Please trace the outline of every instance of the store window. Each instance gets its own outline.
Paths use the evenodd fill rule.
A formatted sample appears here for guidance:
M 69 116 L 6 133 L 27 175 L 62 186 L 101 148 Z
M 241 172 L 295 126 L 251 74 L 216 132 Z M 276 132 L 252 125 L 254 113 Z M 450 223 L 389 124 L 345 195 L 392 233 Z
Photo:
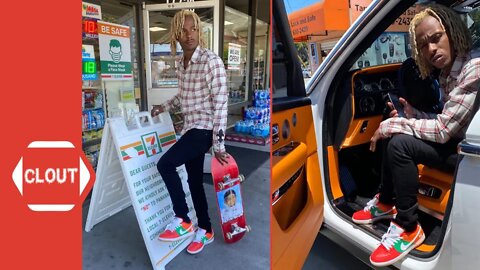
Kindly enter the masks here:
M 248 83 L 247 73 L 248 47 L 248 33 L 249 25 L 251 22 L 251 16 L 248 15 L 229 7 L 225 7 L 224 37 L 223 52 L 223 58 L 227 74 L 227 80 L 229 92 L 229 105 L 233 105 L 247 101 L 248 97 L 247 87 Z
M 137 60 L 137 33 L 135 24 L 136 20 L 136 4 L 111 0 L 92 1 L 82 2 L 82 111 L 82 144 L 84 152 L 94 168 L 96 167 L 104 125 L 107 117 L 122 116 L 127 120 L 133 119 L 133 115 L 139 111 L 140 97 L 140 80 L 138 70 L 140 66 Z M 115 50 L 121 48 L 119 52 L 112 50 L 112 59 L 118 56 L 119 63 L 129 62 L 129 66 L 124 73 L 128 73 L 124 78 L 117 80 L 102 79 L 101 42 L 99 42 L 98 25 L 99 21 L 119 25 L 129 30 L 130 35 L 125 38 L 125 43 L 111 43 Z M 126 52 L 130 52 L 128 56 Z
M 263 9 L 258 9 L 256 13 L 256 18 L 252 17 L 250 13 L 252 6 L 263 7 L 261 6 L 269 5 L 269 1 L 246 1 L 241 3 L 227 0 L 224 15 L 223 58 L 227 73 L 227 77 L 229 92 L 229 109 L 228 126 L 232 126 L 240 120 L 244 119 L 244 111 L 253 104 L 255 90 L 264 90 L 268 91 L 269 83 L 269 78 L 267 75 L 269 63 L 268 59 L 269 55 L 268 50 L 269 42 L 269 13 Z M 255 35 L 252 39 L 251 31 L 255 30 Z
M 153 105 L 160 104 L 170 99 L 178 93 L 178 80 L 176 72 L 178 63 L 184 53 L 178 41 L 176 48 L 176 54 L 172 55 L 170 44 L 170 32 L 172 19 L 180 9 L 161 8 L 160 10 L 153 11 L 149 11 L 148 16 L 149 38 L 148 50 L 149 50 L 150 72 L 149 71 L 152 88 L 148 90 L 148 104 Z M 201 22 L 203 38 L 206 48 L 213 51 L 214 38 L 213 35 L 214 7 L 198 8 L 194 10 L 200 18 Z M 177 107 L 170 110 L 170 114 L 177 133 L 180 133 L 183 128 L 183 120 L 181 108 Z
M 170 27 L 172 18 L 178 10 L 164 10 L 160 11 L 150 12 L 149 16 L 150 28 L 150 45 L 152 84 L 152 88 L 161 88 L 166 89 L 178 87 L 178 82 L 175 70 L 175 61 L 183 54 L 182 49 L 178 43 L 177 48 L 176 56 L 172 56 L 170 48 Z M 206 9 L 196 9 L 196 12 L 200 17 L 202 21 L 202 26 L 203 36 L 206 43 L 206 48 L 212 49 L 213 17 L 213 9 L 210 8 Z
M 119 88 L 125 89 L 130 88 L 134 94 L 134 103 L 138 106 L 140 103 L 140 87 L 139 68 L 140 66 L 137 60 L 137 55 L 138 51 L 137 44 L 137 31 L 135 25 L 136 20 L 135 13 L 136 6 L 133 3 L 130 5 L 124 2 L 112 0 L 103 0 L 99 1 L 94 1 L 84 2 L 95 4 L 101 7 L 101 21 L 117 24 L 130 27 L 130 46 L 133 80 L 128 82 L 124 81 L 109 85 L 108 89 L 104 89 L 110 92 L 110 98 L 107 105 L 106 103 L 107 113 L 110 116 L 121 113 L 124 108 L 119 107 L 119 102 L 121 103 Z M 83 81 L 83 87 L 90 87 L 105 88 L 105 82 L 101 80 L 101 75 L 99 45 L 98 36 L 85 35 L 85 23 L 83 27 L 82 44 L 93 46 L 95 53 L 97 67 L 98 79 L 94 81 Z M 84 20 L 93 20 L 90 18 L 84 18 Z M 106 93 L 108 96 L 109 92 Z
M 252 0 L 246 1 L 226 0 L 222 1 L 210 1 L 201 7 L 195 7 L 194 11 L 198 14 L 202 22 L 202 30 L 207 49 L 217 52 L 224 62 L 227 75 L 227 86 L 229 93 L 228 120 L 227 127 L 232 129 L 236 123 L 244 118 L 246 108 L 253 105 L 254 89 L 262 89 L 268 93 L 268 78 L 266 74 L 268 69 L 267 52 L 268 44 L 269 0 Z M 144 34 L 146 40 L 145 53 L 146 62 L 147 108 L 151 108 L 152 105 L 160 104 L 168 100 L 178 93 L 178 83 L 176 75 L 177 66 L 176 60 L 182 56 L 182 48 L 177 44 L 177 54 L 172 57 L 170 46 L 170 23 L 174 15 L 179 9 L 190 8 L 197 5 L 194 1 L 183 2 L 173 5 L 169 5 L 164 2 L 160 5 L 149 5 L 159 1 L 148 1 L 145 10 L 143 23 L 145 27 Z M 169 111 L 177 132 L 181 130 L 182 122 L 181 108 L 174 108 Z M 217 19 L 215 14 L 219 15 L 219 25 L 214 24 Z M 221 8 L 218 14 L 216 8 Z
M 268 69 L 269 63 L 268 59 L 269 37 L 269 8 L 269 1 L 260 0 L 242 1 L 231 1 L 227 0 L 224 12 L 224 19 L 223 58 L 226 69 L 229 94 L 228 127 L 232 127 L 226 133 L 226 143 L 236 146 L 257 149 L 269 150 L 268 146 L 269 142 L 270 98 Z
M 268 60 L 269 55 L 268 52 L 269 45 L 268 41 L 269 33 L 269 24 L 261 20 L 257 19 L 256 24 L 256 31 L 254 53 L 254 68 L 253 72 L 254 88 L 257 89 L 269 89 L 269 80 L 268 76 L 264 76 L 267 74 Z

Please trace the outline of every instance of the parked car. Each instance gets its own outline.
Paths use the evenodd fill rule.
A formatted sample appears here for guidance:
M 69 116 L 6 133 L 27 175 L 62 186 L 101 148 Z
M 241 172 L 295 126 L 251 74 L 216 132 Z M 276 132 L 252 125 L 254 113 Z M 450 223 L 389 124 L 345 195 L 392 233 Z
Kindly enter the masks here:
M 272 269 L 301 269 L 318 234 L 322 233 L 368 263 L 368 255 L 376 248 L 389 225 L 388 221 L 375 223 L 371 226 L 353 224 L 351 217 L 353 212 L 363 208 L 365 204 L 377 191 L 380 179 L 381 154 L 370 152 L 368 147 L 370 139 L 382 120 L 385 104 L 383 97 L 386 93 L 398 91 L 398 71 L 402 63 L 409 55 L 408 34 L 386 29 L 396 22 L 405 23 L 404 16 L 413 13 L 418 3 L 413 0 L 374 0 L 346 32 L 326 58 L 305 87 L 302 70 L 291 34 L 283 0 L 272 0 L 273 111 L 272 121 L 272 140 L 272 210 L 271 214 L 272 260 Z M 426 234 L 426 241 L 392 266 L 401 269 L 478 269 L 480 242 L 480 216 L 476 208 L 480 205 L 480 113 L 477 112 L 468 129 L 466 138 L 460 145 L 454 171 L 447 172 L 419 165 L 419 220 Z M 461 12 L 468 23 L 474 22 L 472 29 L 478 29 L 479 0 L 460 1 L 442 0 L 437 2 Z M 478 32 L 472 31 L 475 40 Z

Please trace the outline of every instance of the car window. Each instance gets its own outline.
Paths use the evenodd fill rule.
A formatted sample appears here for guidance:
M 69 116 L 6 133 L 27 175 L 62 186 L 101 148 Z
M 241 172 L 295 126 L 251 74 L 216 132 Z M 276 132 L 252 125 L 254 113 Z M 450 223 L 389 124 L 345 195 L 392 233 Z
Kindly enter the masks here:
M 411 56 L 411 51 L 409 39 L 408 28 L 410 22 L 413 18 L 424 6 L 420 4 L 416 4 L 410 8 L 396 19 L 393 24 L 375 40 L 361 55 L 354 63 L 351 68 L 351 70 L 394 63 L 401 63 Z M 464 6 L 459 5 L 459 6 L 453 8 L 459 12 L 472 33 L 473 45 L 474 48 L 480 48 L 480 5 Z
M 401 63 L 411 56 L 411 49 L 409 43 L 409 38 L 408 29 L 410 22 L 417 13 L 421 10 L 422 6 L 417 4 L 411 7 L 394 20 L 394 22 L 369 46 L 354 63 L 350 70 L 396 63 Z
M 362 54 L 355 62 L 351 69 L 353 69 L 376 66 L 395 63 L 400 63 L 407 59 L 411 55 L 408 39 L 408 33 L 400 32 L 389 32 L 387 31 L 378 37 Z
M 272 64 L 274 72 L 273 81 L 273 97 L 282 97 L 287 96 L 287 76 L 281 75 L 287 73 L 287 59 L 285 49 L 285 45 L 280 36 L 279 31 L 276 26 L 277 26 L 274 19 L 272 22 Z
M 466 23 L 470 30 L 472 34 L 473 48 L 480 48 L 480 5 L 474 7 L 468 14 L 464 15 Z

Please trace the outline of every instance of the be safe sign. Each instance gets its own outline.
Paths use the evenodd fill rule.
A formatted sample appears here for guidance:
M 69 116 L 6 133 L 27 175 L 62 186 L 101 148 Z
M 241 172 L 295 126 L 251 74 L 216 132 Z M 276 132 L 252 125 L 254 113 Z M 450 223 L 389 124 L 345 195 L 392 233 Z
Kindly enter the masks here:
M 130 43 L 130 27 L 101 21 L 97 21 L 98 28 L 101 71 L 103 80 L 125 80 L 133 78 L 132 69 Z

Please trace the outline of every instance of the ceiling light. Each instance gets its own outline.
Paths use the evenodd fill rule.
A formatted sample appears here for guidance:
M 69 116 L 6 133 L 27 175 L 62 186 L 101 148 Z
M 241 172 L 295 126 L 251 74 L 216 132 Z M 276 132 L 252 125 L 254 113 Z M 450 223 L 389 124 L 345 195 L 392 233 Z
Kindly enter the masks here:
M 154 32 L 158 31 L 162 31 L 167 30 L 166 28 L 158 27 L 150 27 L 149 30 Z
M 225 20 L 224 25 L 230 25 L 234 23 L 227 21 L 226 21 Z

